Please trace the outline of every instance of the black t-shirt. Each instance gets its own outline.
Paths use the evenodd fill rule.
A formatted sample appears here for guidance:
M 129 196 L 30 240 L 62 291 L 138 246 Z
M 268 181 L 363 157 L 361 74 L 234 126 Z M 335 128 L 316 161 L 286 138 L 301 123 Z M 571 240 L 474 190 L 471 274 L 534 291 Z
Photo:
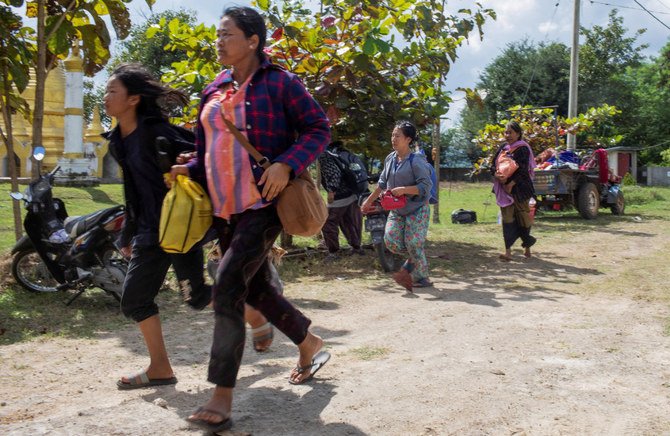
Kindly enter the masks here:
M 140 143 L 139 129 L 137 129 L 122 139 L 122 147 L 126 166 L 138 197 L 139 208 L 136 212 L 137 231 L 134 242 L 136 246 L 158 245 L 158 234 L 160 215 L 163 199 L 168 190 L 164 183 L 162 174 L 157 164 L 154 156 L 147 155 Z

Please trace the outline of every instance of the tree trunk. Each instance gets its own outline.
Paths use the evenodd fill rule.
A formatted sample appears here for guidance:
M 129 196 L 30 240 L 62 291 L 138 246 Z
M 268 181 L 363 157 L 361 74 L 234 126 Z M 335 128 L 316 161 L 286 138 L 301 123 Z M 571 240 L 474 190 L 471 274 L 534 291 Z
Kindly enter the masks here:
M 18 173 L 16 165 L 16 159 L 13 147 L 13 133 L 10 109 L 1 101 L 2 110 L 2 114 L 7 131 L 7 135 L 2 134 L 2 138 L 5 144 L 7 152 L 7 158 L 11 182 L 11 192 L 18 192 Z M 15 200 L 13 202 L 13 210 L 15 237 L 17 241 L 22 237 L 22 228 L 20 202 Z M 9 102 L 10 96 L 10 85 L 7 79 L 8 73 L 7 65 L 5 60 L 2 65 L 4 81 L 4 102 Z
M 434 126 L 433 149 L 435 153 L 434 164 L 434 168 L 436 173 L 437 179 L 436 194 L 437 192 L 438 202 L 433 205 L 433 222 L 440 224 L 439 209 L 439 195 L 440 191 L 439 187 L 440 181 L 440 119 L 438 118 Z

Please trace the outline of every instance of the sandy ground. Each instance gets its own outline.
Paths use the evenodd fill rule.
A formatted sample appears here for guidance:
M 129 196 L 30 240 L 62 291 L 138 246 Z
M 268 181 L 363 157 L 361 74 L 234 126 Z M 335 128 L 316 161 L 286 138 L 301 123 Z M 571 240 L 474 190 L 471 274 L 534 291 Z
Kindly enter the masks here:
M 286 283 L 286 294 L 314 320 L 314 332 L 323 337 L 333 357 L 312 383 L 299 386 L 288 385 L 287 377 L 297 358 L 297 349 L 279 333 L 268 353 L 255 353 L 248 343 L 235 394 L 233 435 L 670 435 L 670 312 L 667 298 L 658 298 L 658 277 L 668 277 L 670 270 L 663 259 L 668 259 L 670 236 L 666 222 L 650 220 L 633 224 L 629 216 L 603 227 L 580 231 L 578 251 L 569 236 L 542 239 L 541 225 L 536 226 L 539 239 L 533 259 L 516 258 L 507 264 L 498 260 L 492 247 L 474 252 L 456 247 L 429 245 L 436 286 L 408 296 L 383 273 L 362 274 L 348 270 L 346 258 L 326 276 L 308 276 Z M 177 304 L 163 308 L 167 346 L 179 381 L 177 386 L 118 392 L 115 380 L 147 364 L 146 350 L 137 328 L 129 322 L 117 331 L 98 332 L 94 340 L 52 338 L 0 347 L 0 434 L 19 435 L 186 435 L 203 433 L 183 420 L 189 412 L 209 399 L 213 386 L 205 381 L 213 321 L 211 311 L 196 312 Z M 473 264 L 470 273 L 439 276 L 454 261 L 436 258 L 446 251 L 452 258 Z M 356 263 L 372 269 L 372 255 Z

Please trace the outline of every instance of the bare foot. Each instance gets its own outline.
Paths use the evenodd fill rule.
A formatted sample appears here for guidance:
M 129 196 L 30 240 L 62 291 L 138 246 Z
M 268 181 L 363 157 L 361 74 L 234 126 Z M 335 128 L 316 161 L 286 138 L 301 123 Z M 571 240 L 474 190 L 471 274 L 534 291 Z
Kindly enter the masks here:
M 321 348 L 323 344 L 323 340 L 318 336 L 308 333 L 307 337 L 298 346 L 300 353 L 299 360 L 297 366 L 302 368 L 311 365 L 312 360 Z M 304 379 L 310 376 L 310 372 L 308 371 L 299 372 L 297 367 L 292 370 L 289 379 L 292 383 L 297 384 L 301 383 Z
M 506 261 L 510 261 L 511 259 L 511 254 L 507 253 L 504 253 L 499 255 L 499 259 Z
M 530 247 L 526 247 L 524 251 L 524 255 L 526 258 L 530 258 L 532 257 L 530 249 Z
M 226 388 L 217 386 L 212 397 L 211 397 L 209 401 L 188 416 L 188 421 L 204 421 L 211 424 L 218 424 L 230 418 L 232 406 L 232 388 Z

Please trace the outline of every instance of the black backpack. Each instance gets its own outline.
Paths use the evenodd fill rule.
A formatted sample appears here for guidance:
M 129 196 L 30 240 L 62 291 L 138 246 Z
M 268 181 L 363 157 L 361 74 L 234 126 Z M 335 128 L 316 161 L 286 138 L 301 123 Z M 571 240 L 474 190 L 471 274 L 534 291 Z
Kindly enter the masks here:
M 476 212 L 471 210 L 457 209 L 451 213 L 451 217 L 452 223 L 457 224 L 466 224 L 473 223 L 477 222 Z
M 326 151 L 333 159 L 342 173 L 342 177 L 348 188 L 354 193 L 359 196 L 368 190 L 368 174 L 362 161 L 356 154 L 344 149 L 339 149 L 337 152 L 329 150 Z

